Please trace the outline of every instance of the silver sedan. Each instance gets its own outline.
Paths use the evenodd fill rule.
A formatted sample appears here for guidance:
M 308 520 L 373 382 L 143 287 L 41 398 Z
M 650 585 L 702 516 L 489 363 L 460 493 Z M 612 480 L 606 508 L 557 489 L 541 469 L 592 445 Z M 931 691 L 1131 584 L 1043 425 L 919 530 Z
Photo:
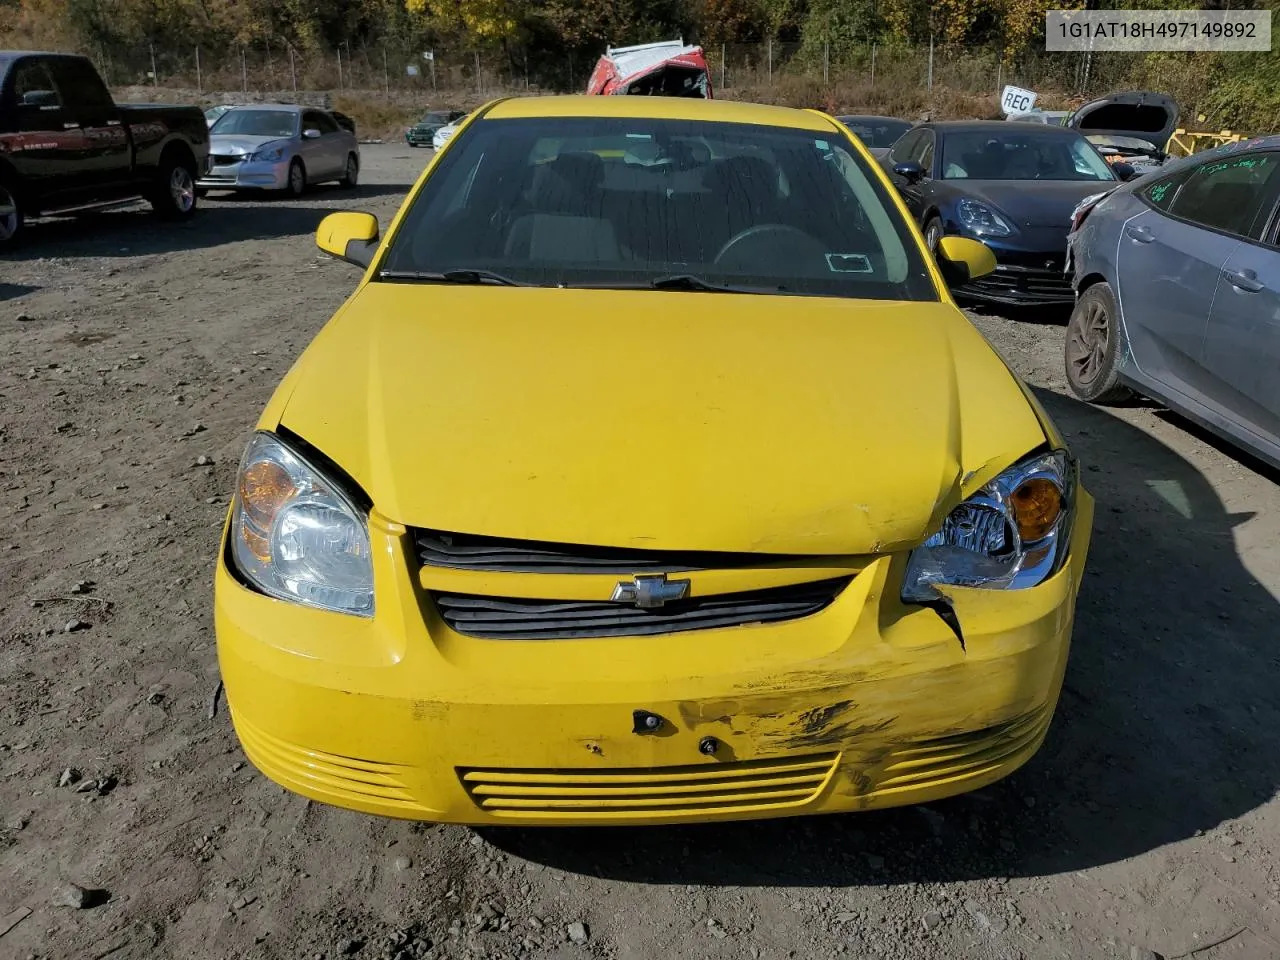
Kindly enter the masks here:
M 297 105 L 270 104 L 233 107 L 216 120 L 210 130 L 210 155 L 208 169 L 196 184 L 199 190 L 278 190 L 297 197 L 310 185 L 333 181 L 352 188 L 358 183 L 360 158 L 357 138 L 325 111 Z
M 1118 402 L 1134 392 L 1156 399 L 1231 442 L 1280 468 L 1280 229 L 1280 135 L 1193 155 L 1082 203 L 1075 212 L 1068 242 L 1078 300 L 1067 329 L 1065 358 L 1067 382 L 1078 397 L 1094 403 Z

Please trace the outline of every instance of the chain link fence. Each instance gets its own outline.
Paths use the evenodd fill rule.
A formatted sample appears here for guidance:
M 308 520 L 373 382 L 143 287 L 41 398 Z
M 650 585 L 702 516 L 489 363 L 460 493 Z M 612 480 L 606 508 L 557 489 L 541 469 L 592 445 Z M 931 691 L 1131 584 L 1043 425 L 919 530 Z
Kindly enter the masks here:
M 1165 63 L 1158 78 L 1137 73 L 1143 62 L 1127 54 L 1049 53 L 1035 49 L 1009 62 L 992 47 L 830 42 L 810 37 L 803 43 L 778 42 L 707 44 L 705 48 L 718 96 L 847 112 L 883 113 L 907 118 L 999 117 L 999 90 L 1008 82 L 1040 92 L 1044 109 L 1063 109 L 1118 89 L 1154 87 L 1175 97 L 1188 117 L 1197 113 L 1208 86 L 1194 60 Z M 468 108 L 495 96 L 520 92 L 582 92 L 598 54 L 579 51 L 486 50 L 442 47 L 425 49 L 389 39 L 385 42 L 352 42 L 327 51 L 301 51 L 283 43 L 263 42 L 244 46 L 165 48 L 154 44 L 89 52 L 110 85 L 133 99 L 147 98 L 149 86 L 160 96 L 210 104 L 285 98 L 311 102 L 358 98 L 367 103 L 382 100 L 403 114 L 429 105 Z

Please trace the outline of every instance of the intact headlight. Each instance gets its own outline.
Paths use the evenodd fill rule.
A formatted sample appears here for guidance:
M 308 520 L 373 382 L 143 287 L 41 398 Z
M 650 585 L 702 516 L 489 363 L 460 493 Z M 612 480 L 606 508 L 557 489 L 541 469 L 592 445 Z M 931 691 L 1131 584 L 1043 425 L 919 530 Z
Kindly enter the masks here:
M 334 484 L 272 434 L 258 432 L 249 443 L 239 473 L 230 532 L 232 553 L 237 568 L 246 579 L 268 596 L 323 609 L 368 617 L 373 613 L 373 579 L 367 517 Z
M 942 528 L 911 553 L 901 596 L 910 603 L 937 599 L 936 585 L 996 589 L 1022 589 L 1040 584 L 1059 569 L 1066 556 L 1077 482 L 1076 465 L 1063 450 L 1026 459 L 1007 470 L 952 511 L 943 522 Z
M 279 161 L 283 158 L 285 150 L 284 145 L 277 145 L 268 147 L 252 154 L 247 158 L 251 162 L 275 162 Z
M 980 236 L 1006 237 L 1013 233 L 1013 227 L 1000 215 L 984 204 L 968 199 L 961 199 L 957 204 L 957 215 L 961 223 L 972 232 Z

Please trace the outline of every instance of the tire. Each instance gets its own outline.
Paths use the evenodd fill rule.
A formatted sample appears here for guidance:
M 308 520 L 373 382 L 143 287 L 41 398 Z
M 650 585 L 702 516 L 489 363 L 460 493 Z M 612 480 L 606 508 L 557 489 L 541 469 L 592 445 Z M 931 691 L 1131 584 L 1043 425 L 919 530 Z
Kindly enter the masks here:
M 291 197 L 299 197 L 306 191 L 306 174 L 304 165 L 300 159 L 294 158 L 290 164 L 286 187 L 284 192 Z
M 931 253 L 936 253 L 937 245 L 944 233 L 942 221 L 938 216 L 932 216 L 926 221 L 923 232 L 926 244 Z
M 356 188 L 358 184 L 359 170 L 359 160 L 355 153 L 350 153 L 347 158 L 345 171 L 340 183 L 342 187 L 350 189 Z
M 16 189 L 6 182 L 0 181 L 0 253 L 11 251 L 17 248 L 21 240 L 24 229 L 24 215 Z
M 183 220 L 192 217 L 197 209 L 196 173 L 193 162 L 176 150 L 169 150 L 162 156 L 154 178 L 148 200 L 157 216 L 166 220 Z
M 1080 399 L 1097 404 L 1112 404 L 1121 402 L 1132 396 L 1132 391 L 1119 382 L 1118 360 L 1120 351 L 1119 314 L 1114 294 L 1109 284 L 1102 282 L 1087 288 L 1077 301 L 1067 326 L 1064 350 L 1064 364 L 1066 377 L 1071 390 Z

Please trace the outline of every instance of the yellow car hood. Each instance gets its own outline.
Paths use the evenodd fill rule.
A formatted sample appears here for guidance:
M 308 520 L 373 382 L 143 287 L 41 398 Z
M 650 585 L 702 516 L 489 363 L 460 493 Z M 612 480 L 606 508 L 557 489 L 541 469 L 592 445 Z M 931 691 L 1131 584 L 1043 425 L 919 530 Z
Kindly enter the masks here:
M 340 464 L 364 489 L 382 514 L 407 525 L 512 538 L 646 548 L 821 554 L 873 554 L 919 543 L 963 496 L 1045 440 L 1045 430 L 1014 376 L 952 304 L 692 293 L 370 283 L 358 291 L 301 357 L 263 421 L 283 406 L 282 425 Z

